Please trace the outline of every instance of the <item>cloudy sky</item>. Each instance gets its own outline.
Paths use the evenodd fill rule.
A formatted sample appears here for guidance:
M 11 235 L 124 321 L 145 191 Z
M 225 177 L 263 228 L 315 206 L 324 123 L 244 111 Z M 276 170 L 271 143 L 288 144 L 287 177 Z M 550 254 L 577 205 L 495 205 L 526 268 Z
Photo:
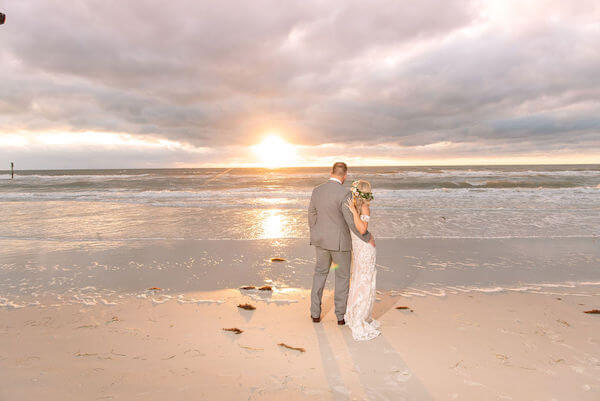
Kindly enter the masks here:
M 600 161 L 600 1 L 553 1 L 371 0 L 367 1 L 313 0 L 286 1 L 276 0 L 233 1 L 5 0 L 0 5 L 8 20 L 0 28 L 0 167 L 12 160 L 21 168 L 185 167 L 253 165 L 269 161 L 270 153 L 285 157 L 275 163 L 297 165 L 322 165 L 341 158 L 355 164 L 589 163 Z M 253 146 L 274 137 L 275 146 Z

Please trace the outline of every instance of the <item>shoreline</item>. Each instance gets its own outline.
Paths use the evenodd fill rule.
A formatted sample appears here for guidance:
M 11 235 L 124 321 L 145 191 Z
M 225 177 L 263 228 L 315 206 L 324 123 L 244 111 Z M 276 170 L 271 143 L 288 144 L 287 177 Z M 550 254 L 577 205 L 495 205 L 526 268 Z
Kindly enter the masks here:
M 254 283 L 266 283 L 278 289 L 293 288 L 310 289 L 314 267 L 314 248 L 308 245 L 308 239 L 262 239 L 245 241 L 215 240 L 176 240 L 108 242 L 99 240 L 93 243 L 73 241 L 1 241 L 0 258 L 0 308 L 11 302 L 15 305 L 26 305 L 32 302 L 97 302 L 120 303 L 122 298 L 143 295 L 149 287 L 159 287 L 174 297 L 191 292 L 234 288 Z M 382 291 L 394 291 L 404 297 L 486 292 L 545 292 L 550 295 L 575 294 L 591 296 L 600 294 L 600 247 L 596 238 L 520 239 L 377 239 L 377 288 Z M 284 257 L 284 262 L 270 262 L 271 257 Z M 333 286 L 333 274 L 328 281 L 328 289 Z

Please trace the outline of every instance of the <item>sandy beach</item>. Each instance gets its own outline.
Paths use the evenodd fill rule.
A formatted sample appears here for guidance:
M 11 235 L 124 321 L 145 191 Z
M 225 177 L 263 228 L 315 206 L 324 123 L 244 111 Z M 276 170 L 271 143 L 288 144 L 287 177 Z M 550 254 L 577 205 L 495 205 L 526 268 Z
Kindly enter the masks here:
M 187 294 L 177 297 L 166 297 L 156 290 L 118 305 L 39 307 L 0 310 L 0 338 L 1 400 L 165 400 L 212 399 L 227 400 L 489 400 L 597 400 L 600 395 L 600 317 L 582 312 L 600 306 L 600 297 L 562 296 L 518 293 L 449 295 L 444 297 L 404 297 L 381 293 L 373 315 L 382 322 L 383 334 L 371 342 L 354 342 L 348 328 L 336 326 L 332 295 L 328 290 L 324 298 L 323 322 L 312 324 L 307 313 L 309 298 L 306 290 L 275 288 L 273 292 L 235 289 Z M 240 303 L 249 303 L 257 308 L 251 311 L 238 308 Z M 303 348 L 305 352 L 284 348 L 279 343 Z M 242 333 L 227 332 L 222 328 L 240 328 Z

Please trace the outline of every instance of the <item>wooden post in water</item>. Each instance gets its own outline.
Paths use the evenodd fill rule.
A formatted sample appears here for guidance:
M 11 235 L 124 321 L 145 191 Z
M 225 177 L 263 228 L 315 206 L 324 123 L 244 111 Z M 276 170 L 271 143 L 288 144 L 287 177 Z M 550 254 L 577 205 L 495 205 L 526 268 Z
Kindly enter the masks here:
M 15 178 L 14 177 L 14 162 L 12 162 L 10 163 L 11 167 L 11 179 Z

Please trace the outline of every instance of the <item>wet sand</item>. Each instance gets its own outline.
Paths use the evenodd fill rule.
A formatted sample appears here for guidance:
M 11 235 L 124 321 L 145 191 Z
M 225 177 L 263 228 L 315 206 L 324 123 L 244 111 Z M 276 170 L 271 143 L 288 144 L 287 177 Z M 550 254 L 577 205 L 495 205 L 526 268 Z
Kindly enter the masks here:
M 369 342 L 354 342 L 348 328 L 337 326 L 333 312 L 333 294 L 327 290 L 324 298 L 323 321 L 319 324 L 311 323 L 308 313 L 309 296 L 307 290 L 276 287 L 274 293 L 234 289 L 189 293 L 167 298 L 158 290 L 125 299 L 117 305 L 65 305 L 57 307 L 30 307 L 0 310 L 0 400 L 282 400 L 420 400 L 600 400 L 600 316 L 587 314 L 582 311 L 600 307 L 600 297 L 509 292 L 491 294 L 473 293 L 408 298 L 381 292 L 373 314 L 382 322 L 382 335 Z M 241 310 L 236 305 L 248 302 L 257 308 L 252 311 Z M 305 348 L 305 352 L 284 348 L 279 343 Z M 244 331 L 240 334 L 221 330 L 235 327 Z M 409 306 L 409 310 L 397 310 L 396 306 Z
M 239 240 L 186 240 L 76 241 L 0 240 L 0 306 L 20 306 L 38 302 L 44 305 L 68 303 L 121 303 L 121 297 L 137 296 L 149 287 L 159 286 L 172 295 L 198 291 L 210 291 L 237 287 L 255 281 L 271 283 L 278 287 L 311 288 L 315 254 L 307 239 Z M 377 289 L 394 290 L 406 295 L 439 295 L 467 292 L 535 291 L 549 294 L 576 293 L 600 294 L 600 238 L 496 238 L 492 239 L 448 238 L 430 239 L 377 239 Z M 272 263 L 270 257 L 284 257 L 286 262 Z M 330 277 L 328 285 L 334 280 Z

